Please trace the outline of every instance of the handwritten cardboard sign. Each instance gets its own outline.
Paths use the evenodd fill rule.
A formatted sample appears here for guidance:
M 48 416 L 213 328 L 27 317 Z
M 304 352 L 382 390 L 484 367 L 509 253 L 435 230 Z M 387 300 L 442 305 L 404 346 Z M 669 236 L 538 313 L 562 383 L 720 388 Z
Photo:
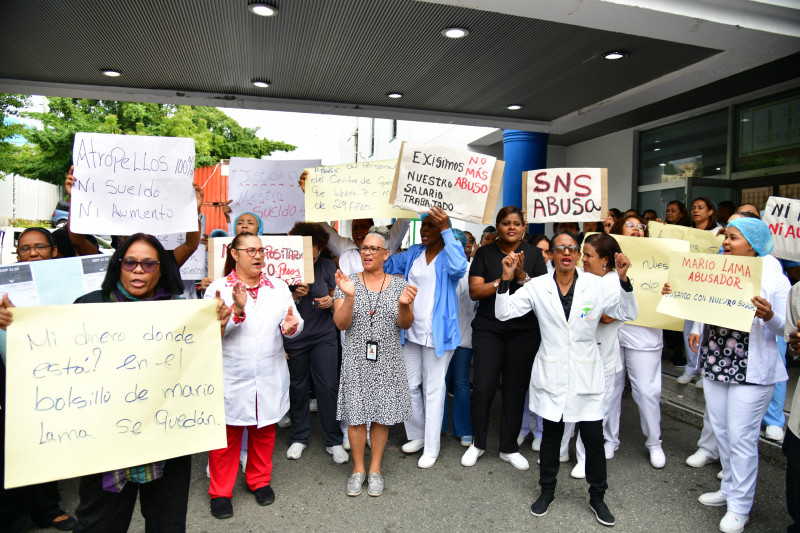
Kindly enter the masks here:
M 311 237 L 305 236 L 261 236 L 262 245 L 266 250 L 264 258 L 265 265 L 262 270 L 266 275 L 280 278 L 289 285 L 295 285 L 301 282 L 309 284 L 314 282 L 314 275 L 312 243 Z M 213 280 L 222 277 L 228 248 L 234 237 L 218 237 L 208 239 L 208 274 Z
M 389 200 L 395 208 L 424 212 L 435 206 L 441 208 L 451 217 L 474 223 L 492 223 L 495 205 L 502 181 L 504 162 L 490 156 L 443 147 L 403 142 L 399 156 Z
M 762 258 L 725 255 L 712 256 L 708 254 L 671 252 L 669 262 L 669 273 L 668 280 L 672 290 L 671 294 L 662 296 L 656 310 L 661 313 L 689 320 L 745 331 L 750 331 L 756 308 L 750 299 L 760 294 L 762 267 Z
M 768 226 L 773 236 L 774 248 L 772 254 L 779 258 L 796 261 L 800 261 L 800 200 L 770 196 L 765 207 L 763 220 Z
M 393 208 L 389 200 L 396 169 L 396 160 L 371 161 L 339 165 L 310 168 L 305 190 L 305 206 L 306 220 L 319 222 L 333 220 L 344 220 L 366 218 L 415 218 L 416 212 Z
M 636 320 L 629 323 L 635 325 L 677 331 L 683 331 L 684 319 L 657 312 L 656 308 L 662 296 L 661 289 L 668 279 L 670 252 L 689 252 L 689 245 L 686 241 L 673 239 L 657 239 L 616 235 L 610 235 L 617 240 L 623 253 L 630 259 L 631 263 L 627 274 L 633 281 L 634 292 L 639 308 L 639 314 Z
M 75 136 L 73 151 L 74 176 L 77 180 L 72 190 L 70 218 L 70 229 L 77 233 L 129 235 L 138 232 L 154 234 L 193 231 L 197 230 L 197 207 L 193 184 L 195 157 L 194 139 L 188 138 L 123 135 L 78 132 Z
M 14 309 L 14 321 L 8 328 L 6 425 L 14 430 L 6 432 L 5 488 L 9 488 L 123 468 L 223 447 L 226 443 L 220 329 L 213 300 L 89 304 Z
M 199 244 L 197 249 L 180 268 L 181 279 L 186 281 L 202 279 L 206 274 L 207 251 L 205 244 Z M 154 236 L 159 240 L 166 250 L 173 250 L 185 242 L 185 234 L 163 234 Z
M 100 289 L 106 274 L 108 262 L 111 255 L 96 255 L 17 263 L 0 266 L 0 295 L 7 293 L 11 302 L 18 307 L 70 304 L 81 295 Z
M 528 223 L 600 221 L 608 210 L 607 168 L 554 168 L 528 171 L 523 173 L 523 203 L 526 207 L 526 214 Z
M 243 212 L 253 212 L 261 218 L 265 233 L 287 233 L 296 221 L 305 221 L 305 199 L 297 181 L 305 168 L 319 166 L 321 160 L 271 160 L 231 157 L 229 169 L 229 196 L 233 201 L 230 205 L 232 211 L 230 219 L 234 220 Z
M 708 231 L 672 224 L 665 224 L 654 221 L 648 222 L 648 233 L 651 238 L 659 238 L 678 239 L 687 241 L 690 247 L 690 251 L 695 253 L 718 254 L 724 238 L 722 235 L 717 235 L 715 231 Z

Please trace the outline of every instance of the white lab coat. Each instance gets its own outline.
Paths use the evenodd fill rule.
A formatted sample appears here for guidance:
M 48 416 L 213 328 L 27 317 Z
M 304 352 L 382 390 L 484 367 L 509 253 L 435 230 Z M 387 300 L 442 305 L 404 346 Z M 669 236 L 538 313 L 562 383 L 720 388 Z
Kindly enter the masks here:
M 225 403 L 226 424 L 236 426 L 256 426 L 260 428 L 277 422 L 289 408 L 289 372 L 280 328 L 290 305 L 299 322 L 296 332 L 291 337 L 298 335 L 302 331 L 304 323 L 295 306 L 289 289 L 285 282 L 277 278 L 266 276 L 274 287 L 261 286 L 255 303 L 249 295 L 245 308 L 245 321 L 236 325 L 232 317 L 227 323 L 222 342 L 224 399 Z M 233 305 L 232 288 L 226 277 L 213 281 L 206 290 L 204 298 L 213 298 L 217 290 L 226 305 Z
M 495 315 L 500 320 L 507 320 L 534 311 L 538 319 L 542 338 L 533 366 L 530 384 L 530 410 L 551 421 L 577 422 L 603 420 L 605 387 L 604 366 L 595 334 L 603 312 L 623 322 L 634 320 L 638 315 L 638 308 L 633 292 L 627 292 L 621 288 L 618 276 L 597 276 L 584 272 L 579 274 L 574 292 L 569 322 L 565 317 L 557 285 L 553 276 L 547 275 L 534 278 L 513 294 L 498 294 L 495 303 Z

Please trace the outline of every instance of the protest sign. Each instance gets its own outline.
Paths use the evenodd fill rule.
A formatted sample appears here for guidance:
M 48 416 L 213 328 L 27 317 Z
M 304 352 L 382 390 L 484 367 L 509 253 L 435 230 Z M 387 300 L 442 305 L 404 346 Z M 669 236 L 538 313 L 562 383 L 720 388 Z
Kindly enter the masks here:
M 72 189 L 70 217 L 70 228 L 74 233 L 128 235 L 138 232 L 154 234 L 197 231 L 197 206 L 193 183 L 195 160 L 194 139 L 186 138 L 104 134 L 78 132 L 75 136 L 73 151 L 74 176 L 77 180 Z
M 266 251 L 264 258 L 265 265 L 262 270 L 263 274 L 280 278 L 289 285 L 295 285 L 301 282 L 309 284 L 314 282 L 314 275 L 312 241 L 310 236 L 261 236 L 262 245 Z M 222 277 L 228 248 L 234 237 L 217 237 L 208 239 L 208 276 L 215 280 Z
M 431 146 L 404 142 L 401 147 L 389 200 L 394 207 L 420 212 L 426 212 L 436 205 L 452 217 L 469 222 L 486 224 L 493 222 L 495 205 L 502 181 L 504 162 L 493 157 L 475 153 L 456 150 L 448 147 Z
M 522 203 L 526 208 L 527 223 L 601 221 L 608 210 L 607 168 L 554 168 L 527 171 L 523 173 Z
M 214 300 L 195 300 L 72 305 L 14 309 L 14 320 L 7 330 L 7 386 L 6 425 L 15 429 L 6 433 L 5 488 L 9 488 L 123 468 L 224 447 L 226 443 L 220 329 Z
M 70 304 L 81 295 L 100 289 L 106 273 L 108 262 L 111 256 L 107 255 L 86 256 L 17 263 L 0 266 L 0 294 L 8 293 L 10 301 L 17 307 Z
M 782 259 L 800 261 L 800 200 L 770 196 L 765 207 L 763 220 L 768 226 L 773 236 L 774 249 L 772 255 Z
M 661 313 L 689 320 L 745 331 L 750 331 L 756 308 L 750 299 L 760 294 L 762 267 L 762 259 L 757 257 L 724 255 L 715 256 L 699 253 L 670 252 L 668 281 L 672 290 L 671 294 L 662 296 L 656 310 Z
M 201 280 L 206 274 L 206 268 L 207 254 L 206 245 L 200 243 L 195 251 L 180 268 L 181 279 L 186 281 Z M 163 234 L 155 236 L 166 250 L 173 250 L 185 242 L 186 234 Z
M 652 238 L 664 238 L 686 240 L 690 245 L 689 251 L 696 253 L 714 254 L 718 254 L 724 238 L 723 234 L 718 236 L 716 231 L 709 231 L 672 224 L 666 224 L 653 221 L 648 222 L 648 235 Z
M 671 252 L 689 252 L 689 245 L 686 241 L 673 239 L 657 239 L 616 235 L 610 235 L 617 240 L 623 253 L 630 259 L 631 265 L 628 271 L 628 275 L 632 281 L 639 310 L 639 314 L 636 320 L 628 323 L 635 325 L 677 331 L 683 331 L 684 319 L 657 312 L 656 308 L 662 296 L 661 291 L 664 284 L 668 281 L 669 261 Z
M 262 219 L 264 233 L 287 233 L 296 221 L 305 221 L 305 198 L 298 184 L 298 180 L 304 169 L 320 165 L 321 160 L 271 160 L 231 157 L 229 168 L 229 197 L 233 200 L 231 204 L 231 219 L 235 220 L 243 212 L 252 212 Z
M 386 160 L 310 168 L 306 184 L 305 197 L 306 220 L 319 222 L 333 220 L 343 220 L 369 218 L 413 218 L 417 216 L 415 212 L 393 208 L 389 201 L 396 169 L 396 160 Z

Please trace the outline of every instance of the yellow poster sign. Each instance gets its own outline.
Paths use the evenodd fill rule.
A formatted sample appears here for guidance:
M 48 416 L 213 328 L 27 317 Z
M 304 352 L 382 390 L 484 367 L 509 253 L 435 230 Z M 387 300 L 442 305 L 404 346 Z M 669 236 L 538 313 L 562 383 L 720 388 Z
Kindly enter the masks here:
M 15 308 L 13 322 L 7 329 L 7 384 L 6 425 L 14 430 L 6 431 L 5 488 L 10 488 L 149 463 L 226 446 L 220 329 L 214 300 L 111 303 Z
M 708 231 L 671 224 L 665 224 L 654 221 L 648 222 L 648 233 L 650 237 L 657 238 L 662 238 L 679 239 L 687 241 L 690 246 L 690 251 L 695 253 L 718 254 L 724 238 L 722 235 L 718 235 L 713 231 Z
M 671 239 L 658 239 L 612 235 L 618 242 L 623 253 L 630 259 L 631 263 L 628 274 L 633 281 L 634 291 L 639 308 L 639 314 L 636 320 L 630 323 L 635 325 L 677 331 L 683 331 L 684 319 L 657 312 L 656 308 L 662 296 L 661 289 L 668 280 L 668 274 L 670 267 L 670 252 L 689 252 L 689 243 L 683 240 Z
M 704 254 L 671 252 L 670 256 L 669 283 L 672 290 L 671 294 L 663 296 L 657 307 L 658 312 L 694 321 L 745 331 L 750 330 L 755 313 L 755 306 L 750 299 L 760 294 L 762 270 L 762 258 L 725 255 L 712 256 Z
M 309 168 L 305 192 L 305 220 L 323 222 L 321 221 L 369 218 L 414 218 L 418 215 L 414 212 L 396 208 L 392 206 L 389 200 L 395 174 L 397 160 L 385 160 Z

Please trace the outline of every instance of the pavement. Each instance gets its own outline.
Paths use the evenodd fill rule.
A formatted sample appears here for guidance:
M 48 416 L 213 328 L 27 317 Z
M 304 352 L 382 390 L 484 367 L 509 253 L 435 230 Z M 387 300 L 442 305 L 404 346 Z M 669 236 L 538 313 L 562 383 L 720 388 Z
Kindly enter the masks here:
M 365 491 L 356 498 L 345 496 L 345 486 L 353 464 L 336 465 L 325 450 L 316 415 L 312 415 L 312 433 L 309 445 L 299 460 L 286 460 L 291 429 L 278 429 L 272 478 L 277 501 L 271 506 L 259 507 L 240 473 L 233 500 L 234 517 L 217 521 L 209 512 L 208 483 L 205 472 L 206 454 L 194 455 L 187 525 L 188 532 L 351 532 L 368 531 L 376 533 L 525 531 L 562 532 L 609 531 L 597 522 L 588 504 L 587 482 L 568 476 L 575 462 L 574 441 L 569 462 L 560 466 L 556 498 L 545 517 L 532 517 L 528 508 L 538 494 L 538 453 L 531 450 L 530 436 L 519 450 L 532 465 L 528 471 L 519 471 L 499 459 L 497 444 L 501 400 L 499 394 L 494 401 L 487 451 L 473 468 L 464 468 L 459 461 L 465 449 L 455 437 L 443 435 L 440 456 L 433 468 L 424 471 L 416 466 L 419 454 L 405 455 L 399 448 L 406 441 L 402 425 L 391 427 L 383 464 L 385 491 L 381 497 L 369 497 Z M 719 462 L 697 469 L 686 466 L 683 460 L 695 451 L 702 423 L 702 390 L 674 383 L 681 371 L 663 360 L 662 436 L 667 465 L 661 471 L 651 467 L 638 420 L 638 412 L 628 390 L 622 399 L 621 447 L 608 463 L 609 488 L 605 500 L 617 520 L 615 532 L 688 532 L 718 531 L 718 524 L 725 512 L 725 507 L 705 507 L 697 502 L 699 494 L 719 490 Z M 762 439 L 756 495 L 746 532 L 783 532 L 790 522 L 785 503 L 785 461 L 778 444 Z M 77 480 L 61 481 L 62 507 L 72 513 L 77 506 Z M 144 532 L 144 522 L 137 508 L 129 531 Z M 794 368 L 787 403 L 788 410 L 799 370 Z M 36 530 L 30 522 L 28 531 Z

